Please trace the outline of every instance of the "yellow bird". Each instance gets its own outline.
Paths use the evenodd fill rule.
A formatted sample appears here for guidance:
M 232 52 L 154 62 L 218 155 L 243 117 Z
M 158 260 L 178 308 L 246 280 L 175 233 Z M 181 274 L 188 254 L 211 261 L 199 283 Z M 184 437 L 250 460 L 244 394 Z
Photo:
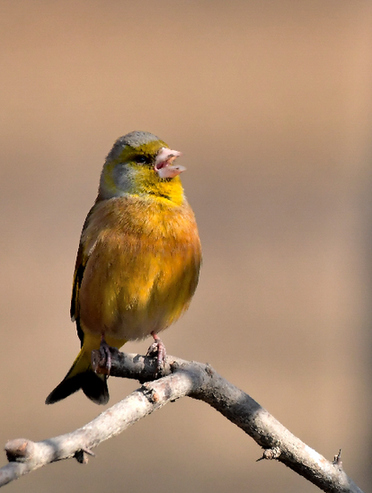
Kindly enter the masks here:
M 179 174 L 186 169 L 173 161 L 181 154 L 169 148 L 167 144 L 151 133 L 134 131 L 118 139 L 107 157 L 102 171 L 97 199 L 88 214 L 82 230 L 74 274 L 71 305 L 71 316 L 76 325 L 82 348 L 63 381 L 47 396 L 46 403 L 51 404 L 65 398 L 81 388 L 87 397 L 99 404 L 106 404 L 109 399 L 106 376 L 95 374 L 91 367 L 91 350 L 112 346 L 120 349 L 128 340 L 138 340 L 153 334 L 155 342 L 162 345 L 157 334 L 175 322 L 188 307 L 197 286 L 201 261 L 201 247 L 194 215 L 185 197 Z

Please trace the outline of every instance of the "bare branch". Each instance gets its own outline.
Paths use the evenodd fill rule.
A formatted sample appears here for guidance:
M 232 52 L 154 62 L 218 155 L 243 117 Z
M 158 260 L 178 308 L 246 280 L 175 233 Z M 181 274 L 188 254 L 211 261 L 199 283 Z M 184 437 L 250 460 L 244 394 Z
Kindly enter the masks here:
M 264 450 L 262 457 L 258 460 L 271 459 L 278 460 L 306 478 L 325 492 L 340 493 L 363 493 L 343 471 L 339 452 L 333 463 L 327 460 L 292 434 L 253 399 L 217 374 L 209 365 L 181 360 L 173 357 L 168 357 L 161 379 L 149 382 L 154 379 L 155 363 L 153 359 L 135 355 L 131 355 L 112 350 L 112 360 L 111 375 L 137 379 L 144 384 L 126 398 L 105 411 L 85 426 L 70 433 L 39 442 L 22 439 L 13 440 L 7 443 L 5 448 L 9 463 L 0 470 L 0 487 L 35 469 L 52 462 L 73 457 L 82 463 L 87 463 L 89 455 L 94 455 L 91 450 L 105 440 L 120 433 L 133 424 L 168 403 L 186 395 L 206 402 L 250 435 Z M 98 373 L 100 370 L 99 353 L 94 353 L 92 361 Z

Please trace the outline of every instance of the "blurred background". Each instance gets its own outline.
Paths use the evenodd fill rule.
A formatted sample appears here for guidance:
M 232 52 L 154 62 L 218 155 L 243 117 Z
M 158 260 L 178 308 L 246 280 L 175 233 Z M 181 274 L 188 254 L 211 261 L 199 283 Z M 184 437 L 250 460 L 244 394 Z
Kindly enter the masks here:
M 344 469 L 366 492 L 371 482 L 370 455 L 372 451 L 371 217 L 372 30 L 372 4 L 368 1 L 322 0 L 170 1 L 48 1 L 4 0 L 0 3 L 1 87 L 0 139 L 1 351 L 0 445 L 17 436 L 38 440 L 75 430 L 103 411 L 79 393 L 53 406 L 44 406 L 45 395 L 64 377 L 78 351 L 79 343 L 69 313 L 72 274 L 82 224 L 96 194 L 101 166 L 116 137 L 133 130 L 149 130 L 183 153 L 180 163 L 188 168 L 182 179 L 197 218 L 204 251 L 204 261 L 199 288 L 187 314 L 162 336 L 169 354 L 210 363 L 219 373 L 251 395 L 291 431 L 330 460 L 342 448 Z M 204 403 L 183 399 L 161 410 L 95 450 L 96 454 L 85 467 L 72 460 L 49 465 L 7 486 L 9 493 L 102 491 L 203 492 L 314 492 L 318 489 L 277 462 L 255 462 L 262 454 L 255 442 Z M 110 379 L 111 405 L 139 386 L 137 382 Z M 151 340 L 126 345 L 126 351 L 144 353 Z

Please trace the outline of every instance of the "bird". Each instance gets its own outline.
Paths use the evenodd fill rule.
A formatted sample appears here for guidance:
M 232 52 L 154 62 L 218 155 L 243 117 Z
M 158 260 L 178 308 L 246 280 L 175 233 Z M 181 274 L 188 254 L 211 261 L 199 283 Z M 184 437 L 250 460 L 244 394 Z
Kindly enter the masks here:
M 97 197 L 85 220 L 81 234 L 74 272 L 71 302 L 71 319 L 75 322 L 81 348 L 67 375 L 47 397 L 46 404 L 51 404 L 61 400 L 81 389 L 87 397 L 97 404 L 106 404 L 109 399 L 107 376 L 93 372 L 91 361 L 92 350 L 102 349 L 109 355 L 108 347 L 121 348 L 127 341 L 141 340 L 151 335 L 158 350 L 159 361 L 164 357 L 164 347 L 158 334 L 176 321 L 187 309 L 197 287 L 202 257 L 200 240 L 194 213 L 185 196 L 180 175 L 186 168 L 174 162 L 182 154 L 172 149 L 163 141 L 151 133 L 142 131 L 133 131 L 116 140 L 104 163 L 100 178 Z

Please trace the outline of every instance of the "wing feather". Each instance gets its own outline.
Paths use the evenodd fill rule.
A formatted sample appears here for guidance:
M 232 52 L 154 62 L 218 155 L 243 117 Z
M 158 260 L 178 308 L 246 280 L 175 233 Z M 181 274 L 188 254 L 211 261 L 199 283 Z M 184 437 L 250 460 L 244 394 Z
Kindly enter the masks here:
M 82 241 L 82 237 L 84 233 L 88 226 L 90 218 L 94 209 L 94 205 L 89 212 L 85 220 L 82 231 L 78 250 L 75 264 L 75 268 L 73 277 L 72 294 L 71 299 L 70 314 L 72 321 L 75 321 L 78 335 L 81 342 L 81 346 L 83 345 L 84 337 L 84 333 L 81 328 L 80 321 L 80 304 L 79 299 L 80 289 L 83 278 L 86 265 L 90 256 L 90 252 L 87 254 L 85 251 Z

